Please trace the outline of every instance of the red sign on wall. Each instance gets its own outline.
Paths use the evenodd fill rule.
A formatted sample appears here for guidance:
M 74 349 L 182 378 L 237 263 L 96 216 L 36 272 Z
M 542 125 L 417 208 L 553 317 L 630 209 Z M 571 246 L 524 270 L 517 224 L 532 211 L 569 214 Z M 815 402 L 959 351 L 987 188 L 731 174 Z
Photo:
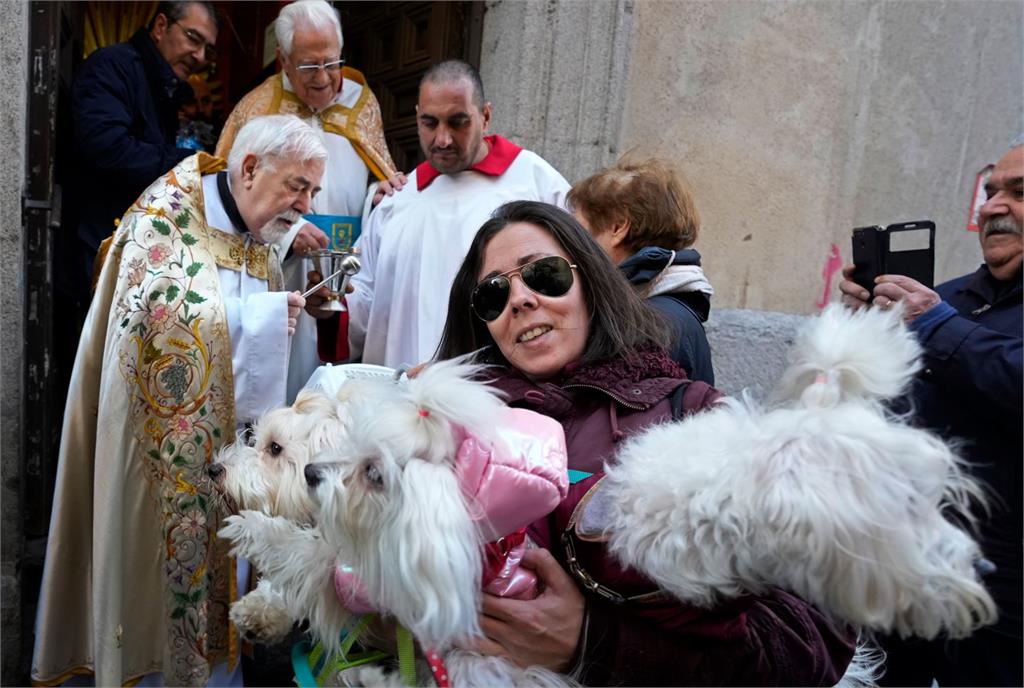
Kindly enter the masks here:
M 990 164 L 977 173 L 971 204 L 969 210 L 967 229 L 968 231 L 979 232 L 978 220 L 979 212 L 981 208 L 987 200 L 987 194 L 985 190 L 985 186 L 994 166 Z

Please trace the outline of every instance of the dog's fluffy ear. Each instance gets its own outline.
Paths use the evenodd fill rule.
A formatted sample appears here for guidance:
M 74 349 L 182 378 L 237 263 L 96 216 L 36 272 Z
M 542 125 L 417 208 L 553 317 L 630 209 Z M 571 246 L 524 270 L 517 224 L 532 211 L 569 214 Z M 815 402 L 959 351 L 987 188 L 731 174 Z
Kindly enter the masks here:
M 449 467 L 421 460 L 413 460 L 393 476 L 401 483 L 394 488 L 402 495 L 379 513 L 380 522 L 374 525 L 373 540 L 356 547 L 354 567 L 370 596 L 411 631 L 423 646 L 441 650 L 448 649 L 454 641 L 480 635 L 478 616 L 482 566 L 476 529 L 468 514 L 457 479 Z
M 345 416 L 343 404 L 333 397 L 321 394 L 315 400 L 303 399 L 301 393 L 296 402 L 296 406 L 303 402 L 302 410 L 297 420 L 302 423 L 300 431 L 305 438 L 309 454 L 311 458 L 326 450 L 342 446 L 346 439 L 346 434 Z
M 771 399 L 777 404 L 802 399 L 806 405 L 831 406 L 843 399 L 856 397 L 881 401 L 899 396 L 920 369 L 921 347 L 903 323 L 900 309 L 882 310 L 878 308 L 866 308 L 855 311 L 833 303 L 799 333 L 796 344 L 790 352 L 790 363 Z
M 433 460 L 451 456 L 455 448 L 453 427 L 459 427 L 478 437 L 490 439 L 504 404 L 501 393 L 480 380 L 485 366 L 468 363 L 468 356 L 447 361 L 441 361 L 427 365 L 416 377 L 405 381 L 404 394 L 414 407 L 416 428 L 423 438 L 422 446 Z

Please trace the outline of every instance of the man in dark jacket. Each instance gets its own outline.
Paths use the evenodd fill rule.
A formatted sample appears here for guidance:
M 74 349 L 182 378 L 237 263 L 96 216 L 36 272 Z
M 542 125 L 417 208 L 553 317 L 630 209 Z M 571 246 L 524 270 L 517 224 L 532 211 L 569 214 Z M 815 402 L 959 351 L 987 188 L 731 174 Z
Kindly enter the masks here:
M 936 640 L 930 643 L 886 643 L 889 654 L 886 684 L 930 686 L 933 678 L 941 685 L 1022 686 L 1022 519 L 1022 454 L 1022 291 L 1021 276 L 1024 218 L 1024 141 L 1020 141 L 996 165 L 986 185 L 987 199 L 979 214 L 979 237 L 985 261 L 978 270 L 938 286 L 934 291 L 905 276 L 887 275 L 877 278 L 873 297 L 850 279 L 850 265 L 840 286 L 844 302 L 857 307 L 870 301 L 883 309 L 902 301 L 906 319 L 925 350 L 925 368 L 912 391 L 915 419 L 948 439 L 963 441 L 962 450 L 973 474 L 990 489 L 989 514 L 980 513 L 982 551 L 997 567 L 985 580 L 999 607 L 999 622 L 961 641 Z
M 214 7 L 206 2 L 161 2 L 148 29 L 140 28 L 127 42 L 98 49 L 83 64 L 72 87 L 72 111 L 74 123 L 74 182 L 69 190 L 84 255 L 80 266 L 88 274 L 100 243 L 113 232 L 115 219 L 120 218 L 142 190 L 194 151 L 174 146 L 180 105 L 193 94 L 187 76 L 204 68 L 212 58 L 218 29 Z

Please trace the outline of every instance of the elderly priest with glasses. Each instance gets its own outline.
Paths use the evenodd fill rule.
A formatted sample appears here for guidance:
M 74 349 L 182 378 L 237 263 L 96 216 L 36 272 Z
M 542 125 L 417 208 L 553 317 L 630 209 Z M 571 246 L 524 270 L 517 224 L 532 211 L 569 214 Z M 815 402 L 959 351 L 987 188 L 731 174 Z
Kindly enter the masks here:
M 239 132 L 227 163 L 202 152 L 187 158 L 146 188 L 125 214 L 108 248 L 80 343 L 67 401 L 36 630 L 32 677 L 38 683 L 55 685 L 76 674 L 94 674 L 95 685 L 240 685 L 239 639 L 228 619 L 228 604 L 247 586 L 247 565 L 227 557 L 228 544 L 215 538 L 221 515 L 206 470 L 217 450 L 265 412 L 284 403 L 286 377 L 296 320 L 305 302 L 300 294 L 284 291 L 275 244 L 308 209 L 320 186 L 327 154 L 318 134 L 293 115 L 255 118 Z
M 310 251 L 329 246 L 328 234 L 333 233 L 332 247 L 347 248 L 359 233 L 369 184 L 377 180 L 384 181 L 388 192 L 403 185 L 404 177 L 396 171 L 384 139 L 380 107 L 361 72 L 345 65 L 341 57 L 343 41 L 341 24 L 336 10 L 324 0 L 299 0 L 282 8 L 275 22 L 278 58 L 282 71 L 270 77 L 244 97 L 234 109 L 224 127 L 216 152 L 224 157 L 240 127 L 252 117 L 267 114 L 295 114 L 324 134 L 323 139 L 329 153 L 321 193 L 314 203 L 313 215 L 295 225 L 281 246 L 286 283 L 293 288 L 301 288 L 312 265 L 302 257 Z M 315 327 L 312 319 L 303 315 L 298 326 L 308 337 L 302 337 L 303 342 L 314 342 Z M 293 370 L 290 388 L 293 393 L 306 382 L 312 370 Z

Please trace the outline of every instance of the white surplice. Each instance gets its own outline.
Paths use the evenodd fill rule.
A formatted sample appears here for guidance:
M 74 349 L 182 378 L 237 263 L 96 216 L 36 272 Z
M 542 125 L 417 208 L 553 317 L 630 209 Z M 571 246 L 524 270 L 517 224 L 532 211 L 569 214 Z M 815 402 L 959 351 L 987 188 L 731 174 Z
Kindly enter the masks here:
M 438 177 L 422 190 L 418 190 L 416 170 L 410 176 L 405 188 L 382 201 L 365 222 L 358 245 L 362 252 L 362 270 L 352 280 L 354 292 L 348 295 L 350 349 L 353 357 L 362 356 L 362 362 L 396 367 L 421 363 L 432 358 L 440 341 L 447 312 L 451 284 L 477 231 L 497 207 L 512 200 L 535 200 L 563 206 L 570 184 L 549 164 L 533 152 L 523 149 L 504 173 L 497 177 L 470 170 Z

